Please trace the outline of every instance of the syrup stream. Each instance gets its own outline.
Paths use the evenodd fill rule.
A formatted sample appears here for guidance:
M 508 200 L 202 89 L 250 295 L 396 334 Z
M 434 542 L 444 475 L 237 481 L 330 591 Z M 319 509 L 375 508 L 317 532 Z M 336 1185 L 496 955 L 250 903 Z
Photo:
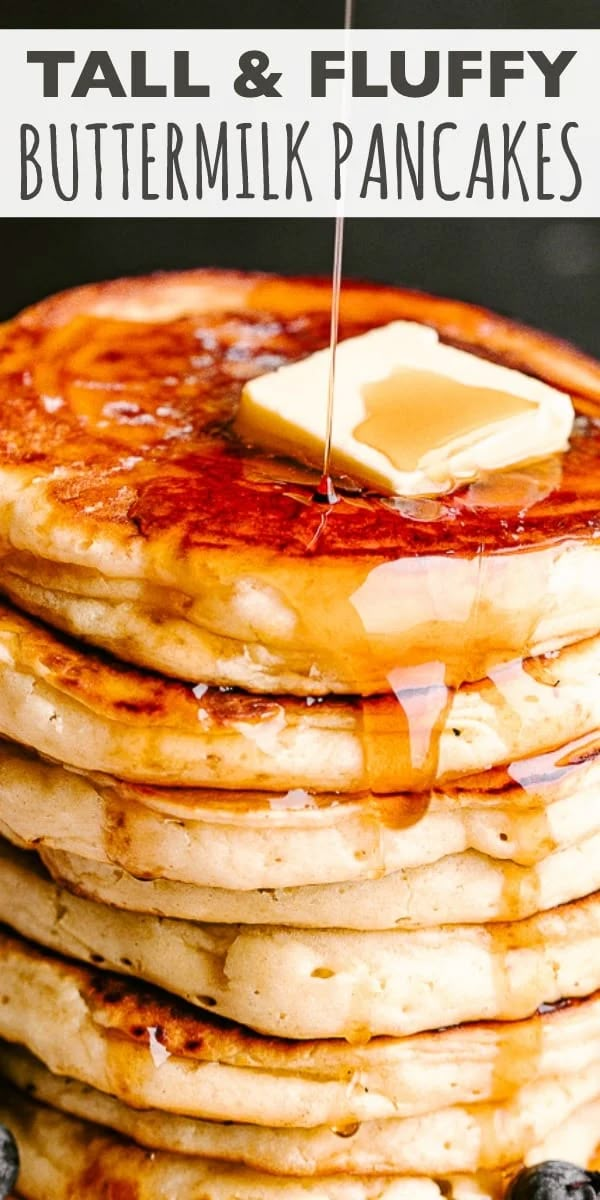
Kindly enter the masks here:
M 335 217 L 335 227 L 332 276 L 332 293 L 330 339 L 330 360 L 329 367 L 325 438 L 322 476 L 314 495 L 314 500 L 319 503 L 333 505 L 338 499 L 330 474 L 334 402 L 336 358 L 339 329 L 340 296 L 342 273 L 345 216 L 343 210 L 343 192 L 340 204 L 341 209 Z M 354 0 L 345 0 L 344 29 L 347 36 L 352 28 Z M 343 105 L 344 111 L 347 99 L 347 81 L 344 79 Z
M 335 228 L 332 285 L 332 297 L 330 343 L 330 355 L 327 402 L 327 418 L 322 479 L 318 490 L 320 495 L 324 492 L 328 497 L 330 492 L 332 503 L 336 497 L 330 476 L 330 466 L 332 442 L 336 359 L 339 328 L 339 317 L 345 217 L 343 213 L 335 217 Z M 351 6 L 352 0 L 347 0 Z

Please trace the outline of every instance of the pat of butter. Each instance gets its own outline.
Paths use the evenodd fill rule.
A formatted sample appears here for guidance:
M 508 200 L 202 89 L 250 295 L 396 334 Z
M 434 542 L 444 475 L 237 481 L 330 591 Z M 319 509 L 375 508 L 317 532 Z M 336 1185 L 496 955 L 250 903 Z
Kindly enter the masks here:
M 527 375 L 441 343 L 435 330 L 415 323 L 398 321 L 339 343 L 337 350 L 332 441 L 332 467 L 368 484 L 400 495 L 413 496 L 439 494 L 480 474 L 540 458 L 566 448 L 575 415 L 569 396 Z M 242 437 L 278 452 L 321 465 L 326 431 L 329 349 L 251 380 L 243 389 L 236 425 Z

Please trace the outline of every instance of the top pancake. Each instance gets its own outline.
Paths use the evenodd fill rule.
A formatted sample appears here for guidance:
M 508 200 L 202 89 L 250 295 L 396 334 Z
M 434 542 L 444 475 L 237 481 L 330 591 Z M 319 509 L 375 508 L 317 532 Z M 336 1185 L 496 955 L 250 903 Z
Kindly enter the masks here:
M 392 670 L 436 660 L 446 665 L 448 682 L 482 678 L 497 661 L 548 651 L 600 630 L 600 426 L 600 366 L 568 346 L 469 306 L 389 288 L 346 284 L 342 295 L 341 338 L 399 318 L 433 324 L 444 339 L 528 372 L 570 391 L 581 414 L 567 454 L 491 478 L 440 500 L 392 505 L 348 485 L 341 501 L 329 512 L 311 502 L 316 476 L 298 465 L 240 445 L 230 428 L 244 381 L 328 344 L 330 285 L 325 282 L 199 271 L 79 288 L 28 310 L 0 331 L 0 530 L 3 588 L 28 610 L 129 660 L 195 681 L 304 694 L 390 691 Z

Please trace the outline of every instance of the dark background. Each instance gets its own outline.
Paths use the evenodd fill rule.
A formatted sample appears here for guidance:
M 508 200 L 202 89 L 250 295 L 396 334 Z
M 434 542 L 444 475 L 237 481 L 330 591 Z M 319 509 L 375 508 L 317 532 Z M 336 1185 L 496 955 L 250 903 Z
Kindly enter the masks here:
M 557 332 L 600 354 L 600 213 L 598 220 L 401 220 L 354 220 L 346 224 L 345 274 L 401 283 L 478 301 Z M 82 220 L 65 218 L 48 221 L 29 219 L 4 221 L 1 226 L 0 318 L 48 293 L 84 281 L 174 267 L 219 265 L 297 273 L 321 273 L 331 269 L 332 222 L 321 220 L 208 220 L 196 219 Z M 102 5 L 82 4 L 80 0 L 1 0 L 0 25 L 11 27 L 286 27 L 334 27 L 343 23 L 343 0 L 131 0 L 103 0 Z M 599 27 L 600 0 L 409 0 L 354 0 L 357 27 Z

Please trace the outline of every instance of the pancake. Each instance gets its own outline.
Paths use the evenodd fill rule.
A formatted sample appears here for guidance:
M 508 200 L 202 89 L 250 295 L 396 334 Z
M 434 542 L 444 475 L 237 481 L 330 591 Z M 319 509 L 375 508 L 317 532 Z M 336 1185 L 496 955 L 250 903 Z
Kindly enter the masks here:
M 594 1063 L 586 1074 L 529 1084 L 503 1104 L 452 1107 L 416 1118 L 372 1121 L 338 1131 L 325 1127 L 308 1130 L 258 1127 L 231 1123 L 204 1122 L 151 1110 L 137 1111 L 76 1081 L 54 1076 L 30 1055 L 0 1044 L 0 1074 L 19 1090 L 59 1111 L 106 1127 L 146 1148 L 237 1164 L 287 1177 L 306 1177 L 344 1173 L 363 1175 L 428 1175 L 496 1170 L 526 1158 L 532 1149 L 590 1104 L 600 1113 L 600 1063 Z
M 145 783 L 263 789 L 308 787 L 320 790 L 393 792 L 406 789 L 425 789 L 435 781 L 479 771 L 551 749 L 600 729 L 600 636 L 552 654 L 505 666 L 485 681 L 448 692 L 435 668 L 416 685 L 410 673 L 395 697 L 329 698 L 314 704 L 286 697 L 257 697 L 237 691 L 199 690 L 140 671 L 82 649 L 5 605 L 0 605 L 0 734 L 23 743 L 45 755 L 80 769 L 105 772 Z
M 368 881 L 286 889 L 260 889 L 255 892 L 210 889 L 164 880 L 139 880 L 119 869 L 61 851 L 43 850 L 40 857 L 54 879 L 77 894 L 123 909 L 198 922 L 362 930 L 416 929 L 448 924 L 479 924 L 490 921 L 518 921 L 600 890 L 600 833 L 527 868 L 494 861 L 473 852 L 449 856 L 429 866 L 409 870 Z
M 448 683 L 482 678 L 501 661 L 542 653 L 595 635 L 600 630 L 599 461 L 600 428 L 586 417 L 598 416 L 600 367 L 563 343 L 467 305 L 394 289 L 346 283 L 341 298 L 341 338 L 399 318 L 432 324 L 447 341 L 549 381 L 571 393 L 581 416 L 568 453 L 457 492 L 440 503 L 385 505 L 348 482 L 339 505 L 327 513 L 311 502 L 316 475 L 238 444 L 230 429 L 244 380 L 323 347 L 329 340 L 331 282 L 195 271 L 84 287 L 40 303 L 3 327 L 0 337 L 0 528 L 4 554 L 2 581 L 7 593 L 31 612 L 136 663 L 192 681 L 313 696 L 334 692 L 366 694 L 388 691 L 397 665 L 446 664 Z
M 271 1035 L 303 1039 L 338 1037 L 355 1040 L 378 1035 L 397 1036 L 478 1019 L 512 1020 L 532 1014 L 541 1003 L 588 995 L 600 987 L 600 893 L 520 922 L 362 933 L 346 930 L 310 930 L 260 926 L 199 924 L 118 910 L 71 894 L 36 869 L 36 860 L 5 845 L 0 863 L 0 920 L 51 950 L 145 980 L 242 1024 Z
M 477 1023 L 399 1039 L 379 1038 L 358 1046 L 341 1041 L 296 1042 L 262 1037 L 134 981 L 64 960 L 7 933 L 0 932 L 1 977 L 0 1036 L 27 1048 L 55 1074 L 72 1077 L 137 1109 L 154 1109 L 190 1117 L 280 1127 L 312 1128 L 323 1125 L 345 1129 L 357 1122 L 416 1116 L 452 1105 L 501 1102 L 529 1083 L 588 1073 L 600 1053 L 600 994 L 545 1009 L 526 1020 L 506 1023 Z
M 42 760 L 18 745 L 0 741 L 0 828 L 8 838 L 27 846 L 60 851 L 120 868 L 138 879 L 167 879 L 206 888 L 244 889 L 285 888 L 370 878 L 437 862 L 440 858 L 473 850 L 494 860 L 530 867 L 555 852 L 580 844 L 600 832 L 600 734 L 578 743 L 512 766 L 512 775 L 500 768 L 436 788 L 428 795 L 356 796 L 310 794 L 299 789 L 280 793 L 155 788 L 92 774 L 82 774 Z M 166 902 L 167 889 L 160 887 L 161 901 Z
M 17 1138 L 23 1155 L 18 1189 L 25 1200 L 97 1200 L 101 1196 L 114 1196 L 124 1200 L 172 1200 L 173 1195 L 185 1196 L 187 1200 L 231 1200 L 232 1196 L 252 1200 L 304 1200 L 307 1196 L 314 1200 L 439 1200 L 443 1196 L 458 1200 L 499 1200 L 508 1179 L 520 1168 L 517 1164 L 503 1172 L 483 1173 L 478 1176 L 419 1178 L 408 1176 L 369 1178 L 344 1175 L 296 1179 L 257 1173 L 240 1166 L 221 1166 L 215 1162 L 159 1152 L 148 1152 L 103 1129 L 26 1099 L 22 1093 L 3 1084 L 0 1100 L 0 1120 L 7 1121 Z M 583 1161 L 592 1160 L 597 1132 L 598 1106 L 591 1105 L 577 1114 L 577 1123 L 565 1122 L 565 1128 L 556 1130 L 531 1156 L 535 1162 L 552 1154 L 553 1142 L 585 1148 Z

